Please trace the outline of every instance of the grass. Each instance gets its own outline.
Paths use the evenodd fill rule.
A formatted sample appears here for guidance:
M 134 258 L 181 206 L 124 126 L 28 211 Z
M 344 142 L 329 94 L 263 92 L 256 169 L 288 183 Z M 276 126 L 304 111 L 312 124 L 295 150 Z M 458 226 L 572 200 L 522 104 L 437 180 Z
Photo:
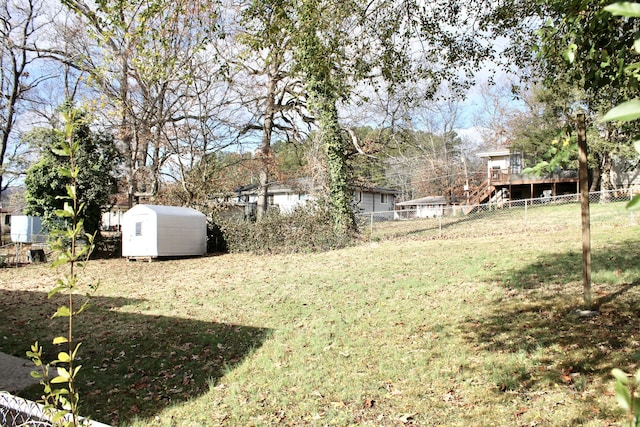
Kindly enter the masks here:
M 522 206 L 514 206 L 508 209 L 492 209 L 474 213 L 464 216 L 456 216 L 426 219 L 416 221 L 370 222 L 370 218 L 365 214 L 359 217 L 370 240 L 377 241 L 400 238 L 434 239 L 480 237 L 506 234 L 547 232 L 579 228 L 581 224 L 580 205 L 575 202 L 564 204 L 549 204 Z M 635 223 L 635 215 L 625 210 L 626 200 L 607 203 L 591 203 L 590 210 L 592 227 L 627 226 Z
M 397 223 L 385 224 L 396 229 L 379 241 L 328 253 L 280 256 L 229 255 L 148 263 L 128 263 L 123 260 L 98 260 L 87 263 L 87 280 L 102 278 L 93 308 L 81 315 L 79 332 L 82 342 L 81 413 L 114 425 L 228 425 L 359 425 L 382 426 L 411 425 L 483 426 L 522 425 L 615 425 L 621 418 L 613 393 L 612 367 L 636 371 L 640 360 L 640 322 L 638 318 L 640 228 L 607 220 L 592 227 L 594 291 L 600 314 L 592 318 L 579 318 L 574 311 L 581 306 L 581 245 L 578 225 L 554 227 L 563 221 L 573 225 L 576 206 L 551 209 L 552 225 L 509 234 L 509 218 L 493 218 L 502 231 L 478 233 L 484 217 L 450 226 L 451 234 L 476 236 L 438 239 L 426 232 L 429 223 L 407 222 L 414 232 L 401 234 Z M 22 268 L 0 269 L 0 350 L 20 356 L 38 338 L 46 347 L 61 326 L 49 317 L 57 304 L 45 298 L 58 273 L 40 264 Z M 24 392 L 26 397 L 37 398 L 37 387 Z

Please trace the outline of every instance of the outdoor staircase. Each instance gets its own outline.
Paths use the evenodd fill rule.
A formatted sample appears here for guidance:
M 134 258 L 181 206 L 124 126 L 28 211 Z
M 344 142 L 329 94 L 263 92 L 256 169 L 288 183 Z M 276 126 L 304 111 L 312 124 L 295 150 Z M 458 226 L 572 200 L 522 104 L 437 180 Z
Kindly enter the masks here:
M 465 215 L 470 213 L 477 209 L 479 205 L 483 203 L 489 199 L 495 190 L 495 186 L 491 185 L 488 179 L 480 185 L 473 190 L 469 195 L 467 206 L 462 209 Z

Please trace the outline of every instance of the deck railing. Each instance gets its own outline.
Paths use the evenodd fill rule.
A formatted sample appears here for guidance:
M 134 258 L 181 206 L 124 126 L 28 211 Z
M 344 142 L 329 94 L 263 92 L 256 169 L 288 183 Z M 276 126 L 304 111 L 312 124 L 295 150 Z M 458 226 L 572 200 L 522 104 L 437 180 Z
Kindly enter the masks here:
M 503 169 L 492 169 L 489 175 L 489 184 L 495 184 L 518 183 L 525 181 L 548 181 L 553 182 L 554 180 L 577 179 L 578 177 L 578 170 L 559 170 L 555 172 L 540 175 L 520 173 L 513 173 L 508 167 Z

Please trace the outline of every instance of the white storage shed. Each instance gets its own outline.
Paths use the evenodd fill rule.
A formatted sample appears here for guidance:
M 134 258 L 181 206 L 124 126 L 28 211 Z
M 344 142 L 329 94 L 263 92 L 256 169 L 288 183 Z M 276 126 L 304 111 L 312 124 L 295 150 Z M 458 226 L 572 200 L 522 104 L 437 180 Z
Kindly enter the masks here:
M 41 243 L 46 242 L 47 237 L 42 230 L 42 222 L 40 217 L 21 215 L 11 215 L 11 241 L 15 243 Z
M 195 209 L 171 206 L 151 205 L 140 204 L 133 207 L 123 214 L 121 226 L 122 234 L 122 256 L 129 258 L 150 258 L 178 256 L 200 256 L 206 254 L 207 242 L 207 225 L 205 215 Z

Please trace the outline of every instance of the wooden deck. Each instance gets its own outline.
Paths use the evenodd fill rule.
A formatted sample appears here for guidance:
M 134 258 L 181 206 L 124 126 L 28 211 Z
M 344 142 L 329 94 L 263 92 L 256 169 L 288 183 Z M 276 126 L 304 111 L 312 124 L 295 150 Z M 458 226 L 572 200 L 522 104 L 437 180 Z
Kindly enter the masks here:
M 470 214 L 477 205 L 486 203 L 492 199 L 492 197 L 500 191 L 507 190 L 510 200 L 526 199 L 543 197 L 544 192 L 550 192 L 552 196 L 561 195 L 565 193 L 578 193 L 578 176 L 577 171 L 562 171 L 558 173 L 545 176 L 528 175 L 511 173 L 508 169 L 494 169 L 489 175 L 481 184 L 469 193 L 468 204 L 468 208 L 463 211 Z

